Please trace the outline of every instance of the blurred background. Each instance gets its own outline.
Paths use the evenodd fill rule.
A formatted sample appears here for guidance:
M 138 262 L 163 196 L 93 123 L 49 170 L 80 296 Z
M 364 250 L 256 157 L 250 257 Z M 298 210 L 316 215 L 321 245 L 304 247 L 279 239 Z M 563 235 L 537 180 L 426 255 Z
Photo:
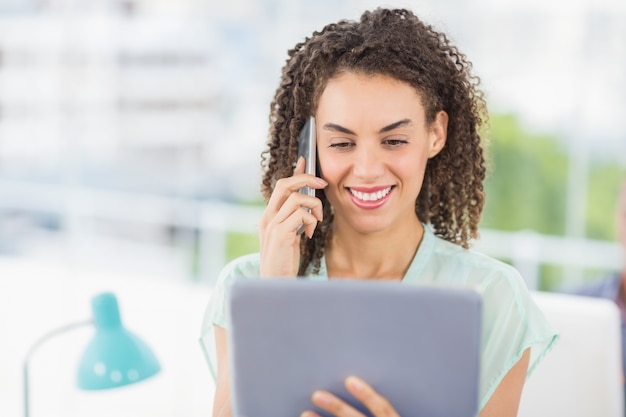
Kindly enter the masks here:
M 358 17 L 363 10 L 382 3 L 362 0 L 229 0 L 0 0 L 0 371 L 0 416 L 21 414 L 20 362 L 29 346 L 49 328 L 89 315 L 89 296 L 103 288 L 118 291 L 123 316 L 136 317 L 137 328 L 164 358 L 162 382 L 147 382 L 141 388 L 152 404 L 133 402 L 129 394 L 114 401 L 104 393 L 105 403 L 122 415 L 210 415 L 212 382 L 197 342 L 203 311 L 218 271 L 229 259 L 258 249 L 256 227 L 262 207 L 259 189 L 260 155 L 267 136 L 269 105 L 289 48 L 330 21 Z M 488 136 L 490 169 L 486 186 L 487 203 L 476 248 L 518 267 L 531 289 L 549 290 L 593 280 L 623 265 L 623 254 L 616 241 L 615 212 L 619 186 L 626 176 L 626 5 L 622 0 L 571 0 L 563 3 L 534 0 L 417 0 L 388 2 L 382 5 L 408 7 L 446 34 L 469 56 L 486 92 L 491 114 Z M 71 361 L 59 361 L 73 342 L 60 340 L 38 359 L 34 379 L 33 410 L 50 415 L 96 415 L 94 406 L 107 409 L 93 397 L 82 397 L 72 388 Z

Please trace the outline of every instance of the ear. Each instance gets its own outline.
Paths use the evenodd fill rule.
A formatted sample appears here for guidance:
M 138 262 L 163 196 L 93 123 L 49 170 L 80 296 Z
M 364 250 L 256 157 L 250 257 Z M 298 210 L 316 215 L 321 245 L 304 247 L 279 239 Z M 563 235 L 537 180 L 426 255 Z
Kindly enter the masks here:
M 442 150 L 445 145 L 447 137 L 448 117 L 447 113 L 441 109 L 437 114 L 435 119 L 431 125 L 430 130 L 430 147 L 428 157 L 431 158 L 435 156 Z

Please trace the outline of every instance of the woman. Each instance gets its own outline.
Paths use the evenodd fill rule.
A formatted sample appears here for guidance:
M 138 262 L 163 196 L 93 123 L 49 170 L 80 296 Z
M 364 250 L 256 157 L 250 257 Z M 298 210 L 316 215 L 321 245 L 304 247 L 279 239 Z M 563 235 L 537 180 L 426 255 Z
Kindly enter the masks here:
M 267 205 L 259 225 L 260 253 L 239 258 L 224 268 L 205 316 L 205 329 L 214 328 L 217 352 L 217 383 L 213 416 L 230 416 L 227 325 L 224 315 L 225 287 L 236 277 L 314 276 L 320 279 L 354 278 L 402 281 L 407 284 L 441 283 L 478 286 L 483 292 L 483 323 L 480 394 L 480 416 L 515 416 L 526 375 L 557 338 L 528 293 L 518 273 L 509 266 L 467 249 L 471 238 L 477 238 L 477 229 L 484 202 L 483 183 L 485 171 L 479 130 L 486 116 L 484 100 L 466 57 L 450 44 L 446 36 L 420 21 L 411 11 L 378 9 L 364 13 L 359 22 L 343 21 L 329 25 L 292 49 L 271 107 L 268 147 L 264 153 L 262 189 Z M 296 160 L 298 133 L 310 115 L 316 116 L 318 177 L 304 173 L 304 159 Z M 346 380 L 347 389 L 376 416 L 397 416 L 391 404 L 363 381 L 352 377 Z M 330 393 L 322 390 L 312 393 L 312 403 L 336 416 L 356 416 L 361 414 Z M 315 198 L 297 192 L 304 185 L 317 190 Z M 313 411 L 304 411 L 303 416 L 317 416 Z M 304 224 L 304 236 L 296 232 Z

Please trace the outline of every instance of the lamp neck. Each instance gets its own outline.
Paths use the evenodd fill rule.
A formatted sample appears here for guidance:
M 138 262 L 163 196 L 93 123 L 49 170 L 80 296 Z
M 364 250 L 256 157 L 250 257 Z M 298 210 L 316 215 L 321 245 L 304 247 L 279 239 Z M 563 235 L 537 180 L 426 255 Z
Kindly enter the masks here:
M 117 300 L 114 294 L 110 293 L 104 293 L 96 296 L 92 299 L 92 312 L 93 310 L 94 323 L 97 329 L 104 329 L 117 328 L 121 326 L 121 319 Z
M 24 361 L 25 365 L 30 359 L 30 358 L 39 347 L 50 339 L 59 335 L 73 330 L 77 328 L 84 327 L 89 325 L 93 325 L 93 320 L 87 320 L 85 321 L 77 322 L 66 325 L 58 328 L 47 333 L 38 339 L 31 347 L 27 352 Z
M 23 362 L 23 374 L 24 406 L 24 417 L 29 417 L 29 374 L 28 370 L 29 366 L 29 361 L 31 357 L 39 347 L 50 339 L 64 333 L 71 331 L 75 329 L 93 324 L 92 320 L 77 322 L 60 327 L 47 333 L 36 341 L 29 350 L 28 350 Z

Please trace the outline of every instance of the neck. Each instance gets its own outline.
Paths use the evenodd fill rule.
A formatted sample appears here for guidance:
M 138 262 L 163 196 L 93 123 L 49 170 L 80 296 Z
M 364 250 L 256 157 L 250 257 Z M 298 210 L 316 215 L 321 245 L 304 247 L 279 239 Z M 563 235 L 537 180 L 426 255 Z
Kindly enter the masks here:
M 423 225 L 416 219 L 415 223 L 410 226 L 368 234 L 359 233 L 350 228 L 343 228 L 339 225 L 335 225 L 331 240 L 327 246 L 326 255 L 327 272 L 330 278 L 348 278 L 394 280 L 401 280 L 406 273 L 415 255 L 424 235 Z

